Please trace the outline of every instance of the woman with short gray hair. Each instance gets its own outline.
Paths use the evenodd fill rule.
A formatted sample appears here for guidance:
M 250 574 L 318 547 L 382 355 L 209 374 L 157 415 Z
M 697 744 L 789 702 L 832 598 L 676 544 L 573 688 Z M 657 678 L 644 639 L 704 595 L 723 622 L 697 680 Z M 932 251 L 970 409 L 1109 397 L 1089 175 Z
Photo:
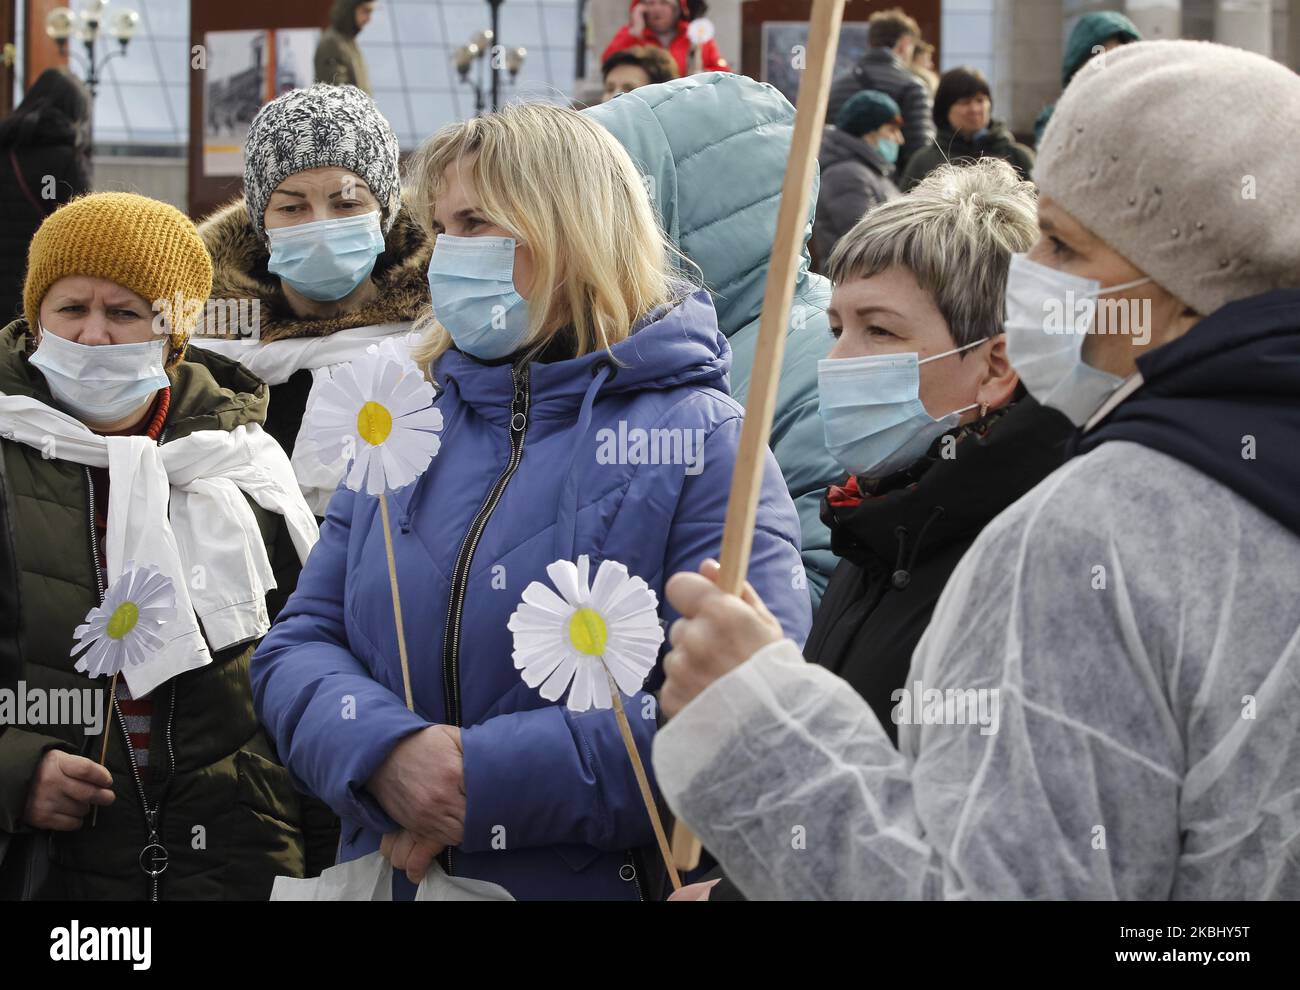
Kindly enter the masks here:
M 1162 41 L 1127 44 L 1089 62 L 1071 82 L 1046 130 L 1039 165 L 1038 240 L 1009 266 L 1006 329 L 1009 359 L 1032 395 L 1076 424 L 1071 460 L 987 525 L 953 572 L 914 656 L 897 705 L 897 753 L 876 716 L 844 682 L 802 661 L 752 593 L 747 605 L 699 574 L 674 574 L 665 593 L 684 618 L 673 626 L 660 707 L 672 719 L 656 736 L 654 763 L 662 793 L 751 898 L 1228 900 L 1300 898 L 1300 502 L 1300 210 L 1293 166 L 1300 153 L 1300 77 L 1265 56 L 1206 42 Z M 1190 162 L 1178 137 L 1206 118 L 1221 123 L 1219 137 Z M 1276 107 L 1276 116 L 1235 112 L 1247 104 Z M 791 850 L 795 823 L 809 839 Z
M 821 510 L 839 561 L 816 614 L 803 655 L 847 680 L 867 702 L 895 741 L 898 727 L 890 715 L 897 690 L 904 688 L 910 658 L 956 565 L 987 523 L 1061 464 L 1070 425 L 1064 416 L 1028 398 L 1009 362 L 1002 330 L 1005 286 L 1011 254 L 1028 249 L 1036 233 L 1034 189 L 1000 159 L 986 159 L 967 166 L 945 166 L 928 176 L 912 193 L 878 206 L 841 239 L 828 260 L 834 289 L 827 315 L 836 344 L 819 368 L 820 405 L 827 446 L 849 476 L 829 489 Z M 736 899 L 735 889 L 725 882 L 708 892 L 703 884 L 692 887 L 714 899 Z

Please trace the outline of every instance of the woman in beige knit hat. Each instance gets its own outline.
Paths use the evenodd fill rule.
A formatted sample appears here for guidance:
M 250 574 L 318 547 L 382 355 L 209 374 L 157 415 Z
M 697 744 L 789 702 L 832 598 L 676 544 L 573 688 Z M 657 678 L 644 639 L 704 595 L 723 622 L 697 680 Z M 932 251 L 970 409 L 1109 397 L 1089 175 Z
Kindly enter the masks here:
M 88 900 L 266 898 L 276 875 L 318 871 L 332 862 L 338 827 L 328 809 L 298 794 L 255 716 L 247 670 L 252 648 L 292 589 L 317 531 L 282 450 L 262 431 L 268 388 L 231 360 L 185 347 L 213 281 L 210 258 L 191 220 L 166 203 L 127 193 L 103 193 L 76 199 L 47 217 L 30 244 L 24 294 L 26 315 L 0 331 L 0 458 L 10 493 L 0 536 L 14 564 L 0 578 L 19 607 L 20 632 L 0 647 L 0 897 Z M 84 660 L 69 655 L 89 612 L 114 599 L 120 578 L 147 566 L 168 582 L 176 601 L 174 615 L 157 630 L 162 642 L 115 680 L 89 677 Z
M 671 721 L 655 736 L 654 765 L 665 796 L 749 898 L 902 898 L 1231 899 L 1300 897 L 1300 429 L 1300 207 L 1293 169 L 1300 154 L 1300 78 L 1267 58 L 1217 45 L 1180 41 L 1135 43 L 1092 60 L 1068 86 L 1045 135 L 1039 166 L 1041 237 L 1011 268 L 1005 329 L 1011 361 L 1032 395 L 1074 420 L 1076 455 L 986 527 L 947 584 L 890 717 L 900 726 L 895 753 L 875 715 L 846 683 L 802 659 L 757 598 L 729 599 L 700 574 L 675 575 L 665 592 L 684 618 L 671 631 L 661 703 Z M 1189 159 L 1183 136 L 1205 120 L 1215 120 L 1216 136 Z M 805 827 L 807 844 L 791 843 L 791 822 Z

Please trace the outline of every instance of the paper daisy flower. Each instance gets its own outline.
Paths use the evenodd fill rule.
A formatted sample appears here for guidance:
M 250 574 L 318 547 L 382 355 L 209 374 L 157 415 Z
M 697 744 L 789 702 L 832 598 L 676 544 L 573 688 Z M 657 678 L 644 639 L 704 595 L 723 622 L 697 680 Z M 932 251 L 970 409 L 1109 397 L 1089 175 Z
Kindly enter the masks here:
M 577 712 L 613 706 L 606 668 L 623 694 L 631 695 L 640 690 L 647 675 L 653 669 L 664 635 L 657 613 L 658 598 L 641 578 L 630 576 L 624 565 L 612 560 L 602 561 L 593 584 L 589 584 L 589 559 L 583 554 L 576 563 L 560 559 L 546 568 L 558 594 L 540 580 L 529 584 L 507 626 L 514 635 L 513 663 L 529 686 L 538 689 L 545 700 L 557 701 L 572 684 L 566 706 Z
M 338 367 L 316 384 L 317 394 L 307 412 L 308 434 L 322 460 L 329 465 L 344 457 L 352 461 L 343 479 L 350 490 L 376 495 L 406 487 L 424 471 L 441 446 L 437 432 L 444 426 L 441 411 L 431 406 L 437 392 L 409 359 L 403 360 L 391 346 L 387 351 L 382 346 L 370 348 L 365 356 Z
M 165 644 L 157 630 L 174 617 L 176 598 L 172 581 L 153 567 L 136 568 L 129 562 L 123 573 L 107 590 L 101 606 L 91 609 L 84 623 L 74 630 L 75 643 L 70 656 L 89 648 L 74 666 L 91 677 L 117 675 L 125 666 L 141 664 Z
M 687 29 L 687 37 L 692 45 L 702 45 L 713 39 L 717 33 L 713 24 L 708 18 L 696 18 L 689 23 Z

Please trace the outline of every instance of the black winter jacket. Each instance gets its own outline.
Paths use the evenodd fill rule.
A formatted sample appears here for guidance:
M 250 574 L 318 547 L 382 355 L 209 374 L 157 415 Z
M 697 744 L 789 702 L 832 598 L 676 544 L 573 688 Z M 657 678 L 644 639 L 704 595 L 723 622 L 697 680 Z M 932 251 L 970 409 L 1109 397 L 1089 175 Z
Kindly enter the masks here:
M 0 130 L 0 326 L 5 326 L 21 315 L 21 300 L 30 240 L 47 215 L 76 196 L 89 192 L 91 184 L 88 157 L 73 124 L 62 114 L 50 107 Z
M 1035 159 L 1032 150 L 1016 141 L 1011 131 L 1001 121 L 993 120 L 985 132 L 975 139 L 950 128 L 941 129 L 926 147 L 917 149 L 900 175 L 899 184 L 904 193 L 909 191 L 932 171 L 949 162 L 969 161 L 986 157 L 1003 158 L 1014 167 L 1022 179 L 1031 180 Z
M 916 468 L 885 480 L 885 489 L 853 506 L 823 505 L 823 519 L 832 531 L 832 549 L 841 560 L 828 585 L 805 647 L 805 656 L 846 679 L 870 705 L 893 741 L 898 731 L 891 717 L 893 691 L 904 686 L 913 652 L 958 561 L 989 522 L 1063 463 L 1073 428 L 1066 417 L 1026 396 L 1004 412 L 960 432 L 951 459 L 928 457 L 918 478 Z
M 929 144 L 935 132 L 932 116 L 933 102 L 929 91 L 921 80 L 908 70 L 900 58 L 889 48 L 877 47 L 869 49 L 852 71 L 833 82 L 830 92 L 826 120 L 833 124 L 840 109 L 849 98 L 864 89 L 877 90 L 891 97 L 898 105 L 903 117 L 904 144 L 900 150 L 898 166 L 901 170 L 913 151 Z

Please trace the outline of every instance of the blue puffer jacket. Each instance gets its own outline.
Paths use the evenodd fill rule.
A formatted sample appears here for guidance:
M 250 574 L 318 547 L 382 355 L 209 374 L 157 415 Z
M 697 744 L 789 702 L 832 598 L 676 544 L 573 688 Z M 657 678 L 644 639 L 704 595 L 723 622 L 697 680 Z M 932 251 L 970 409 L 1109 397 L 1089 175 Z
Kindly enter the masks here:
M 750 381 L 782 183 L 793 130 L 794 108 L 775 87 L 732 73 L 707 73 L 641 88 L 584 112 L 621 141 L 647 180 L 667 234 L 682 253 L 699 266 L 732 349 L 731 393 L 743 404 Z M 817 397 L 817 361 L 827 356 L 833 344 L 826 316 L 831 290 L 829 280 L 809 272 L 810 257 L 805 249 L 795 284 L 791 319 L 770 441 L 800 515 L 803 558 L 814 606 L 838 562 L 830 548 L 830 534 L 820 519 L 820 506 L 827 484 L 845 475 L 826 450 Z M 811 192 L 805 240 L 810 236 L 818 190 L 816 182 Z
M 612 712 L 574 714 L 525 685 L 512 663 L 508 620 L 528 582 L 545 581 L 547 564 L 588 553 L 594 570 L 602 559 L 618 559 L 660 595 L 667 577 L 719 554 L 729 484 L 742 423 L 742 408 L 725 393 L 729 352 L 707 293 L 700 290 L 610 349 L 573 360 L 528 365 L 525 372 L 447 352 L 434 369 L 444 421 L 441 451 L 422 478 L 389 498 L 416 713 L 405 709 L 378 500 L 339 489 L 295 591 L 251 663 L 255 703 L 298 784 L 327 801 L 343 817 L 342 861 L 376 850 L 382 834 L 397 827 L 363 786 L 401 737 L 434 723 L 462 725 L 467 811 L 464 840 L 451 854 L 452 873 L 499 883 L 517 898 L 637 898 L 640 885 L 625 879 L 630 850 L 653 844 L 652 831 Z M 768 458 L 749 577 L 793 639 L 802 643 L 810 623 L 810 601 L 799 585 L 798 519 L 774 459 Z M 701 460 L 687 464 L 609 463 L 610 438 L 664 428 L 703 443 Z M 655 725 L 653 700 L 641 693 L 626 704 L 647 769 Z M 459 647 L 444 641 L 454 580 L 462 573 Z M 660 614 L 667 624 L 676 617 L 665 604 Z M 356 718 L 342 717 L 349 697 Z

